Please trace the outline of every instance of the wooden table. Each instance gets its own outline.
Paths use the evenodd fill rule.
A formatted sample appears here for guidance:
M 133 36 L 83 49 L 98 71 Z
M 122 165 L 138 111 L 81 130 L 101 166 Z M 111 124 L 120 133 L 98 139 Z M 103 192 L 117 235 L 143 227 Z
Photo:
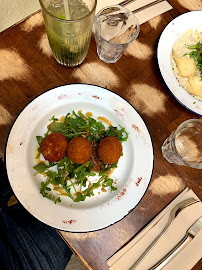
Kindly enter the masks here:
M 157 64 L 156 51 L 160 34 L 168 23 L 177 16 L 190 10 L 202 9 L 202 4 L 197 0 L 180 0 L 176 1 L 168 0 L 174 9 L 141 25 L 141 31 L 137 41 L 132 44 L 120 60 L 114 64 L 107 64 L 99 60 L 96 51 L 96 44 L 93 36 L 90 46 L 89 52 L 83 64 L 75 68 L 67 68 L 58 64 L 52 56 L 47 41 L 41 13 L 37 12 L 22 22 L 8 29 L 0 34 L 0 137 L 0 155 L 4 156 L 6 142 L 9 131 L 15 119 L 24 107 L 37 96 L 47 90 L 61 85 L 75 83 L 88 83 L 108 88 L 121 96 L 132 104 L 145 122 L 152 138 L 154 151 L 154 168 L 150 185 L 145 195 L 136 208 L 123 219 L 115 224 L 105 229 L 88 233 L 74 233 L 60 232 L 64 239 L 89 269 L 100 270 L 107 269 L 107 259 L 125 244 L 149 222 L 188 185 L 202 200 L 202 184 L 201 171 L 168 163 L 161 154 L 161 146 L 163 142 L 178 125 L 185 120 L 199 117 L 188 110 L 178 103 L 170 93 L 162 78 Z M 195 265 L 195 269 L 201 269 L 202 261 Z

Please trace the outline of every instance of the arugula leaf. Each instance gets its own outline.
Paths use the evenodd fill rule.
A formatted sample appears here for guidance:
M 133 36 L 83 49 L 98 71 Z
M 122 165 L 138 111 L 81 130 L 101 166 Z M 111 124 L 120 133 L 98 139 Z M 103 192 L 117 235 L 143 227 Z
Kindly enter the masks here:
M 37 172 L 37 173 L 35 174 L 44 172 L 51 166 L 49 166 L 42 162 L 39 163 L 33 167 Z
M 117 188 L 113 186 L 113 184 L 114 182 L 112 178 L 108 178 L 108 180 L 107 178 L 103 185 L 106 187 L 110 187 L 112 189 L 109 191 L 113 191 L 117 190 Z
M 56 197 L 53 195 L 45 191 L 51 191 L 51 187 L 50 189 L 48 186 L 51 182 L 51 180 L 49 179 L 47 179 L 46 182 L 41 182 L 41 187 L 40 192 L 42 195 L 42 196 L 47 198 L 53 201 L 54 201 L 55 205 L 57 202 L 61 202 L 61 201 L 60 197 Z
M 58 121 L 58 118 L 55 118 L 55 116 L 52 116 L 51 119 L 48 120 L 53 121 Z
M 128 138 L 128 134 L 125 129 L 126 128 L 122 127 L 119 125 L 120 128 L 119 131 L 117 127 L 110 126 L 106 131 L 105 136 L 113 136 L 117 137 L 120 142 L 126 141 Z
M 193 50 L 189 53 L 184 54 L 187 55 L 191 56 L 189 57 L 195 60 L 196 62 L 196 66 L 199 71 L 201 78 L 202 76 L 202 41 L 200 42 L 199 42 L 195 45 L 187 46 L 188 49 Z
M 37 141 L 39 146 L 41 145 L 41 141 L 42 142 L 44 138 L 41 136 L 36 136 Z
M 84 195 L 81 194 L 72 200 L 74 200 L 74 202 L 84 201 L 86 199 L 86 195 Z
M 202 42 L 199 42 L 195 45 L 188 45 L 187 48 L 192 50 L 196 49 L 197 50 L 201 49 L 202 45 Z
M 48 128 L 48 131 L 55 132 L 62 132 L 64 129 L 64 123 L 55 121 L 53 121 L 53 122 L 49 124 L 47 128 Z

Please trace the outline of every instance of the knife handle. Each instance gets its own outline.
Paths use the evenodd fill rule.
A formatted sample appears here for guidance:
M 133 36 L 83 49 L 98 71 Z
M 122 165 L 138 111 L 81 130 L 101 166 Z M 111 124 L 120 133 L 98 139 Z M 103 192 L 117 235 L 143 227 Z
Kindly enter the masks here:
M 189 243 L 192 239 L 187 233 L 182 240 L 167 254 L 163 257 L 160 261 L 150 268 L 148 269 L 151 270 L 157 270 L 161 269 L 167 265 L 183 248 Z

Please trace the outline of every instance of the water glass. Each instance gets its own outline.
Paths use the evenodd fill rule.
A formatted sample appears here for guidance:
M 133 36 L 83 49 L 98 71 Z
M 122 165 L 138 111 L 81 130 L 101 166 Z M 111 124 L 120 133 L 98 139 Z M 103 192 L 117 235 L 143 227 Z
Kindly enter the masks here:
M 171 134 L 165 141 L 162 146 L 162 153 L 165 159 L 171 163 L 174 163 L 180 165 L 189 166 L 198 169 L 202 169 L 202 119 L 191 119 L 184 122 L 174 131 Z
M 133 42 L 138 36 L 140 29 L 138 20 L 132 12 L 127 9 L 122 7 L 118 5 L 109 6 L 99 11 L 95 18 L 94 22 L 95 30 L 95 38 L 97 47 L 97 51 L 99 58 L 103 61 L 107 63 L 114 63 L 118 61 L 121 57 L 131 42 Z
M 43 15 L 46 30 L 49 42 L 53 55 L 57 62 L 65 66 L 72 67 L 76 66 L 82 63 L 86 56 L 88 51 L 91 38 L 95 12 L 97 0 L 39 0 L 41 7 Z

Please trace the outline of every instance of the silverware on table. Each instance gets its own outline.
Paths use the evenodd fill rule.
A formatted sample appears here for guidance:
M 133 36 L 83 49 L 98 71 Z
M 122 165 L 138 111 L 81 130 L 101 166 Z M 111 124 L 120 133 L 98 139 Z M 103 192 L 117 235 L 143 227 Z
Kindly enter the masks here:
M 174 220 L 181 211 L 187 207 L 195 203 L 200 202 L 200 200 L 192 198 L 188 198 L 190 199 L 187 199 L 178 203 L 178 204 L 174 206 L 170 213 L 168 221 L 166 225 L 159 235 L 157 236 L 143 253 L 133 265 L 130 269 L 130 270 L 134 270 L 143 260 L 149 253 L 152 249 L 157 243 L 160 239 L 166 232 L 169 228 L 173 222 Z
M 156 1 L 155 1 L 151 3 L 139 8 L 132 11 L 134 13 L 136 13 L 148 8 L 158 4 L 165 1 L 166 0 L 158 0 Z
M 120 13 L 112 15 L 107 16 L 108 19 L 107 24 L 111 26 L 116 26 L 120 21 L 124 23 L 122 24 L 125 25 L 128 18 L 125 13 L 121 12 Z M 155 5 L 161 2 L 166 1 L 164 0 L 157 0 L 151 3 L 136 9 L 131 12 L 134 13 L 134 14 L 145 9 Z M 130 3 L 131 3 L 137 0 L 126 0 L 122 2 L 118 4 L 118 5 L 123 7 Z
M 158 270 L 163 268 L 161 267 L 164 267 L 188 244 L 197 234 L 202 228 L 202 217 L 201 217 L 196 221 L 195 221 L 187 231 L 185 235 L 181 241 L 166 255 L 157 263 L 152 267 L 148 270 Z
M 125 0 L 119 3 L 120 6 L 124 6 L 133 2 L 137 0 Z
M 153 2 L 141 7 L 137 9 L 132 11 L 134 13 L 136 13 L 152 6 L 157 4 L 161 2 L 163 2 L 166 0 L 157 0 Z M 126 0 L 119 3 L 119 5 L 123 7 L 137 0 Z

